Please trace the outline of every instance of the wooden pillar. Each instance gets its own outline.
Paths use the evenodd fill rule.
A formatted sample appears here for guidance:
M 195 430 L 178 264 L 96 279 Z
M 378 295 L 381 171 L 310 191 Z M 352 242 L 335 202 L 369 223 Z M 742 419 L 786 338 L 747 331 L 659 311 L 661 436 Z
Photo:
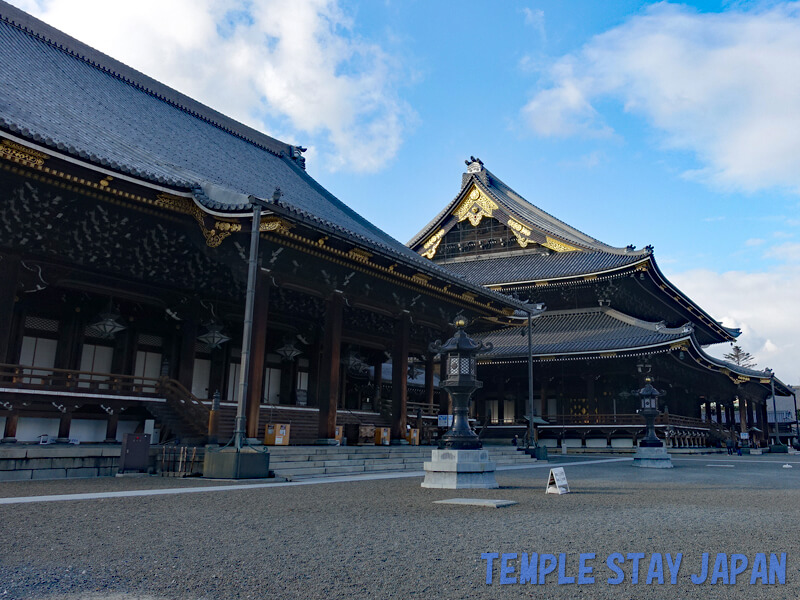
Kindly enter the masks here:
M 9 349 L 11 345 L 12 329 L 14 318 L 14 311 L 19 278 L 20 261 L 18 256 L 2 256 L 0 262 L 0 297 L 0 363 L 6 363 L 11 362 L 9 358 Z
M 113 412 L 109 413 L 107 420 L 107 424 L 105 440 L 106 443 L 116 442 L 117 431 L 119 418 L 118 409 L 114 408 Z M 157 443 L 157 440 L 151 440 L 152 443 Z
M 229 343 L 220 348 L 211 349 L 211 356 L 209 378 L 209 397 L 212 397 L 218 390 L 223 398 L 226 396 L 227 388 L 225 384 L 227 366 L 230 349 Z
M 116 335 L 114 339 L 114 347 L 112 355 L 111 368 L 113 374 L 132 375 L 134 371 L 136 355 L 136 346 L 138 335 L 137 327 L 133 323 L 130 326 Z
M 374 388 L 374 392 L 372 401 L 373 403 L 373 410 L 377 412 L 381 412 L 382 392 L 382 382 L 383 366 L 384 362 L 382 358 L 376 361 L 373 366 L 374 368 L 372 384 Z
M 269 274 L 259 269 L 256 279 L 255 287 L 253 319 L 251 332 L 250 353 L 250 365 L 248 381 L 248 396 L 245 400 L 246 410 L 246 437 L 255 439 L 259 437 L 259 430 L 260 408 L 263 397 L 264 378 L 266 354 L 269 295 L 270 289 Z
M 433 407 L 434 401 L 434 355 L 430 353 L 425 355 L 425 402 Z
M 69 436 L 71 425 L 72 414 L 68 411 L 66 411 L 61 414 L 59 425 L 58 433 L 56 441 L 60 443 L 69 443 Z
M 748 433 L 748 428 L 747 409 L 746 407 L 747 403 L 743 395 L 739 395 L 739 400 L 740 427 L 741 433 Z M 742 445 L 746 447 L 750 445 L 744 440 Z
M 78 369 L 80 364 L 81 349 L 83 342 L 83 337 L 85 324 L 80 314 L 72 310 L 67 310 L 62 314 L 59 326 L 58 337 L 54 365 L 56 368 L 67 369 Z
M 315 332 L 315 338 L 310 347 L 309 352 L 309 362 L 307 400 L 307 406 L 319 406 L 319 387 L 321 368 L 321 345 L 319 340 L 319 336 Z
M 548 415 L 548 404 L 547 391 L 546 380 L 543 379 L 540 388 L 539 406 L 540 406 L 539 416 L 545 419 Z
M 761 421 L 762 425 L 760 427 L 763 433 L 762 435 L 762 439 L 769 443 L 770 435 L 773 435 L 776 429 L 771 429 L 769 423 L 767 401 L 759 405 L 759 410 L 761 417 Z
M 279 404 L 288 405 L 295 405 L 294 392 L 296 384 L 297 370 L 297 358 L 290 360 L 281 360 L 281 375 L 279 397 Z
M 395 337 L 392 355 L 392 414 L 391 433 L 392 443 L 406 443 L 407 392 L 408 362 L 410 327 L 410 318 L 408 313 L 404 312 L 402 316 L 397 320 L 395 328 Z
M 708 399 L 704 402 L 705 412 L 705 420 L 706 422 L 710 422 L 712 421 L 711 414 L 711 403 Z
M 339 396 L 341 349 L 341 338 L 344 297 L 341 293 L 336 292 L 329 298 L 326 311 L 320 367 L 319 388 L 319 409 L 318 438 L 320 443 L 331 443 L 335 438 L 336 419 Z
M 721 404 L 719 400 L 715 401 L 716 414 L 716 418 L 717 424 L 721 425 L 723 424 L 722 417 L 722 408 Z
M 19 416 L 17 412 L 14 411 L 6 417 L 6 420 L 4 430 L 4 434 L 2 439 L 2 443 L 15 443 Z
M 348 399 L 347 396 L 347 370 L 348 368 L 346 364 L 343 364 L 339 367 L 341 368 L 340 375 L 340 385 L 339 400 L 338 407 L 349 409 L 353 407 L 347 404 Z
M 188 319 L 183 322 L 181 326 L 179 346 L 178 369 L 177 368 L 178 380 L 187 390 L 191 391 L 192 387 L 195 352 L 197 341 L 197 323 L 192 319 Z
M 498 421 L 497 424 L 503 424 L 505 416 L 505 375 L 501 366 L 500 372 L 501 371 L 497 385 L 497 417 Z

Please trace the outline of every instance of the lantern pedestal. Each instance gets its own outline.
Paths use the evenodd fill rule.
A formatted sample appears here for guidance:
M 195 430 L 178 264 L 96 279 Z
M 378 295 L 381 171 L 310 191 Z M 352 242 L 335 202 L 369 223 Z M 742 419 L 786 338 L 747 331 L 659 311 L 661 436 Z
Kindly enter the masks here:
M 425 488 L 452 489 L 495 489 L 499 487 L 495 478 L 496 463 L 489 461 L 488 451 L 484 449 L 465 450 L 443 449 L 432 450 L 431 462 L 424 462 L 425 478 L 421 485 Z
M 674 468 L 670 456 L 664 446 L 658 447 L 639 446 L 634 455 L 633 466 L 645 468 Z

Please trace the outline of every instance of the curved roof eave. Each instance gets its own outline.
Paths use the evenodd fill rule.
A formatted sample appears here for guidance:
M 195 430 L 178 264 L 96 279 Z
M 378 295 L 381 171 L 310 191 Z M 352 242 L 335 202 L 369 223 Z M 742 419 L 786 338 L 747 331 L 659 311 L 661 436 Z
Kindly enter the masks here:
M 698 314 L 705 318 L 705 325 L 718 330 L 719 333 L 725 337 L 722 341 L 735 341 L 742 332 L 737 328 L 728 328 L 715 320 L 705 311 L 678 288 L 667 279 L 656 263 L 654 255 L 650 259 L 652 266 L 652 273 L 656 274 L 663 285 L 682 298 L 686 304 L 690 305 Z
M 788 385 L 779 379 L 771 372 L 767 370 L 761 370 L 746 368 L 724 360 L 716 358 L 706 353 L 703 349 L 692 336 L 691 342 L 694 350 L 698 355 L 700 359 L 718 368 L 717 371 L 725 375 L 734 374 L 746 378 L 741 382 L 751 381 L 756 378 L 761 385 L 769 385 L 771 380 L 774 376 L 774 382 L 776 389 L 776 395 L 780 392 L 786 392 L 779 395 L 792 395 L 793 389 Z

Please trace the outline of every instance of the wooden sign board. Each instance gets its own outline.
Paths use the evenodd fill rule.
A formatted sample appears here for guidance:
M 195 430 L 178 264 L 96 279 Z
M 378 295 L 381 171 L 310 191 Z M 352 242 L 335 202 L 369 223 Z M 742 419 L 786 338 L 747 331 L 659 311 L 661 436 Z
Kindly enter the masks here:
M 546 493 L 561 494 L 570 493 L 569 487 L 565 473 L 562 467 L 550 469 Z

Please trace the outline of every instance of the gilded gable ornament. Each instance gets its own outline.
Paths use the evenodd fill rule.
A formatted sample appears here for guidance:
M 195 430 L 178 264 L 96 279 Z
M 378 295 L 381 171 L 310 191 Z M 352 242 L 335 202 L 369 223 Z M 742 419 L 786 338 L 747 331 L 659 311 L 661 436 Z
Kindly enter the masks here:
M 566 243 L 554 239 L 547 235 L 546 241 L 541 244 L 541 245 L 552 250 L 556 252 L 562 252 L 577 251 L 579 249 Z
M 427 258 L 431 259 L 434 257 L 439 246 L 446 233 L 445 229 L 440 229 L 437 233 L 430 237 L 424 244 L 424 251 L 421 255 Z
M 459 222 L 468 219 L 473 226 L 477 226 L 481 221 L 484 216 L 489 217 L 493 217 L 493 211 L 499 208 L 497 204 L 491 200 L 476 187 L 473 187 L 467 198 L 459 204 L 454 213 Z

